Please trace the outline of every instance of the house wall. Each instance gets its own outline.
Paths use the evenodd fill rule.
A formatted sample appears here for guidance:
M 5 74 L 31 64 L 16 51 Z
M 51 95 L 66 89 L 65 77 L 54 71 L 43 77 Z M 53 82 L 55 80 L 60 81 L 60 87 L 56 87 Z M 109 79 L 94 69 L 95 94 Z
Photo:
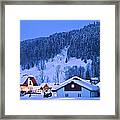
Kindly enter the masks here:
M 81 97 L 81 91 L 65 91 L 64 96 L 65 97 L 73 97 L 74 98 Z
M 67 98 L 71 97 L 75 97 L 73 98 L 80 97 L 85 98 L 85 97 L 89 98 L 90 96 L 90 91 L 82 87 L 82 90 L 80 91 L 64 91 L 64 87 L 58 90 L 57 91 L 57 97 L 69 97 Z
M 82 90 L 81 97 L 85 98 L 85 97 L 89 98 L 90 96 L 90 91 L 83 87 L 82 86 Z
M 57 97 L 64 97 L 65 96 L 64 87 L 58 90 L 57 91 Z
M 28 92 L 28 87 L 24 86 L 20 86 L 20 90 L 26 92 Z
M 58 97 L 57 92 L 52 92 L 52 98 L 57 98 Z
M 31 79 L 29 77 L 28 79 L 28 86 L 33 86 L 33 83 Z M 30 83 L 31 83 L 31 84 L 30 85 Z

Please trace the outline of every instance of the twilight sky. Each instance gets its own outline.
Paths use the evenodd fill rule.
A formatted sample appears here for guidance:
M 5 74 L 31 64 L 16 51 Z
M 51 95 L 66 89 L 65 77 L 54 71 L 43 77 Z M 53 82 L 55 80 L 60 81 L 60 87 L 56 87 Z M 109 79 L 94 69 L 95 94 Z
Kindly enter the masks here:
M 22 41 L 28 39 L 40 37 L 46 37 L 57 32 L 63 32 L 72 30 L 77 29 L 79 29 L 90 23 L 93 23 L 99 20 L 20 20 L 20 40 Z

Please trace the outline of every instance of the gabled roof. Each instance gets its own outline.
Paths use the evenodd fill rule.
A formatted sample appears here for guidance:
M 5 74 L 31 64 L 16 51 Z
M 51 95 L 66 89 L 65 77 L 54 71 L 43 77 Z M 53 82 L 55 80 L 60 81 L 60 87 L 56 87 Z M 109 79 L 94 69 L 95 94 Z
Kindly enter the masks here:
M 23 86 L 26 85 L 28 85 L 28 78 L 31 78 L 29 79 L 33 82 L 33 86 L 38 86 L 37 82 L 34 77 L 35 76 L 28 76 L 26 80 L 23 84 Z
M 77 84 L 84 87 L 84 88 L 88 89 L 92 91 L 96 91 L 99 90 L 99 87 L 95 85 L 94 85 L 87 81 L 79 77 L 75 76 L 69 79 L 57 86 L 53 86 L 52 90 L 57 90 L 72 82 L 72 81 Z

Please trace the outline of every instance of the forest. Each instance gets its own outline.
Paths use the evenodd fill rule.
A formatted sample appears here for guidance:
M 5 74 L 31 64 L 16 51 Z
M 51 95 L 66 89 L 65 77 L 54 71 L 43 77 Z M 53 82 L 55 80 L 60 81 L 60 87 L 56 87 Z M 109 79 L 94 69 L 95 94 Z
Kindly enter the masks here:
M 22 70 L 28 69 L 28 70 L 36 66 L 37 68 L 38 66 L 39 70 L 44 71 L 47 68 L 46 63 L 50 62 L 51 59 L 51 63 L 54 62 L 54 58 L 58 55 L 63 53 L 62 52 L 66 47 L 67 49 L 64 64 L 66 64 L 66 66 L 71 59 L 72 58 L 76 58 L 76 60 L 80 60 L 79 59 L 85 63 L 86 64 L 86 68 L 83 66 L 82 65 L 78 67 L 79 66 L 71 65 L 70 67 L 68 66 L 66 67 L 70 69 L 64 69 L 65 77 L 65 79 L 67 79 L 71 77 L 76 75 L 82 78 L 87 79 L 91 79 L 91 77 L 100 77 L 100 22 L 95 22 L 87 25 L 82 28 L 65 32 L 57 33 L 51 35 L 47 37 L 42 37 L 26 40 L 20 42 L 20 65 Z M 56 70 L 56 77 L 58 78 L 59 76 L 60 66 L 57 65 Z M 42 76 L 41 80 L 43 81 L 43 73 L 42 71 Z M 88 60 L 90 60 L 93 62 L 89 63 L 88 64 Z M 47 78 L 48 81 L 49 77 L 49 75 Z

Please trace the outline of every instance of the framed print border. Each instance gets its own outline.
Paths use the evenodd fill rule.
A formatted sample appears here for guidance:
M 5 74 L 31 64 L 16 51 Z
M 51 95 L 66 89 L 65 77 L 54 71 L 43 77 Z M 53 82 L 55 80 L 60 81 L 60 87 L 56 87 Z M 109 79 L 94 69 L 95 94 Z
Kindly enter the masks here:
M 45 1 L 2 1 L 1 4 L 1 37 L 0 46 L 1 50 L 0 61 L 1 62 L 0 67 L 0 89 L 1 87 L 0 92 L 0 118 L 3 119 L 118 119 L 120 118 L 119 113 L 120 106 L 119 105 L 119 68 L 119 47 L 119 31 L 120 23 L 119 19 L 120 9 L 120 2 L 116 0 L 109 0 L 93 1 L 79 0 L 73 1 L 75 0 L 57 1 L 52 1 L 49 0 Z M 28 115 L 5 115 L 5 5 L 115 5 L 115 115 Z

